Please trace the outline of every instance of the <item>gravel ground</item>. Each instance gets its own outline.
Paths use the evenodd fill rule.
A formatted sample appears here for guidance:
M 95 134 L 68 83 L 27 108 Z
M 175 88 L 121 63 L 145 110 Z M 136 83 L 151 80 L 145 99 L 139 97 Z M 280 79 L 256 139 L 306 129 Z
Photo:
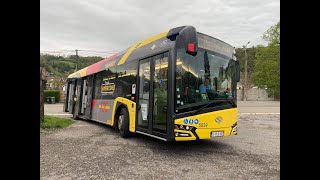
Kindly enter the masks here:
M 128 139 L 123 139 L 110 127 L 92 122 L 82 121 L 78 121 L 74 124 L 64 129 L 51 131 L 41 130 L 40 135 L 41 146 L 40 147 L 41 154 L 40 161 L 40 173 L 41 179 L 144 179 L 260 179 L 280 179 L 280 115 L 270 114 L 272 115 L 240 115 L 238 125 L 238 136 L 220 138 L 209 140 L 170 143 L 151 138 L 138 134 Z

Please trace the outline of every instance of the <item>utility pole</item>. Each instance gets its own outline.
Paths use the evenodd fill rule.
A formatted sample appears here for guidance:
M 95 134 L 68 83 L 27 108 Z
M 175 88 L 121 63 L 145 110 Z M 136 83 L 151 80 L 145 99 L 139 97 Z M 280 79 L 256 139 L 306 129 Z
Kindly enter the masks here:
M 250 41 L 244 46 L 243 46 L 245 54 L 245 82 L 243 92 L 244 90 L 244 96 L 243 100 L 246 101 L 247 99 L 248 82 L 247 75 L 247 71 L 248 73 L 247 68 L 247 56 L 246 49 L 247 45 L 251 42 Z
M 76 54 L 76 57 L 77 59 L 75 71 L 77 71 L 78 67 L 79 59 L 78 53 L 78 49 L 75 50 Z

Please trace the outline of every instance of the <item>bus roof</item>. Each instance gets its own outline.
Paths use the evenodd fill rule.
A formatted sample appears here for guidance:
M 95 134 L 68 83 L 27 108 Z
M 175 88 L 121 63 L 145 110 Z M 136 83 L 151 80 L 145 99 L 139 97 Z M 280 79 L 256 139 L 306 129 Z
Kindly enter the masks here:
M 160 42 L 156 43 L 156 41 L 161 40 L 159 39 L 165 38 L 168 32 L 164 32 L 162 33 L 161 33 L 146 39 L 135 44 L 123 51 L 119 53 L 114 54 L 100 61 L 82 69 L 73 73 L 68 76 L 68 79 L 73 78 L 79 78 L 87 76 L 107 69 L 108 68 L 116 65 L 120 65 L 124 63 L 129 59 L 131 59 L 136 55 L 134 55 L 136 51 L 140 51 L 141 50 L 145 51 L 147 49 L 145 48 L 148 44 L 152 47 L 147 47 L 150 52 L 150 48 L 153 50 L 154 48 L 153 46 L 159 46 Z M 152 44 L 152 46 L 149 44 L 153 43 Z
M 126 62 L 136 59 L 141 58 L 141 54 L 147 55 L 150 54 L 162 51 L 162 50 L 170 48 L 174 46 L 174 42 L 170 41 L 167 37 L 169 31 L 167 31 L 138 42 L 121 52 L 112 55 L 100 61 L 82 69 L 73 73 L 68 76 L 68 79 L 77 78 L 81 78 L 107 69 L 114 66 L 123 64 Z M 200 34 L 214 39 L 219 41 L 223 44 L 232 47 L 232 46 L 218 39 L 208 35 L 201 33 L 197 32 Z M 180 29 L 186 26 L 180 26 L 182 27 L 177 27 Z

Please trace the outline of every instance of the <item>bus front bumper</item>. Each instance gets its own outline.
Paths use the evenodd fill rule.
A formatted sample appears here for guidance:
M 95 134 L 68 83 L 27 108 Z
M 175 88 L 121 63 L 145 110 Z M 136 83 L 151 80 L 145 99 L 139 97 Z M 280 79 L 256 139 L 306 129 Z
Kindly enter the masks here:
M 213 139 L 221 137 L 224 137 L 238 134 L 237 129 L 237 125 L 236 125 L 232 127 L 221 128 L 217 129 L 198 129 L 192 128 L 192 130 L 191 131 L 183 130 L 174 129 L 175 140 L 178 141 L 189 141 L 203 139 Z
M 175 120 L 174 127 L 174 136 L 176 141 L 184 141 L 202 139 L 211 139 L 233 135 L 237 135 L 237 126 L 238 112 L 237 108 L 232 108 L 216 111 L 180 118 Z

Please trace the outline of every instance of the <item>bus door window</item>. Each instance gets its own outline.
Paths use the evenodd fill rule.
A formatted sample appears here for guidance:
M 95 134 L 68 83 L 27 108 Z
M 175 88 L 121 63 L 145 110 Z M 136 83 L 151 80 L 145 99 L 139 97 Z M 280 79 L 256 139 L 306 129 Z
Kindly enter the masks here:
M 67 107 L 67 111 L 70 112 L 70 108 L 72 103 L 73 85 L 71 82 L 69 82 L 67 88 L 68 99 L 67 104 L 68 104 Z
M 149 105 L 150 85 L 150 60 L 153 58 L 150 58 L 140 61 L 139 70 L 139 95 L 138 114 L 138 125 L 143 127 L 144 128 L 148 128 L 149 116 Z
M 84 79 L 83 82 L 83 86 L 82 93 L 83 91 L 82 97 L 82 101 L 81 112 L 83 115 L 86 107 L 87 101 L 87 88 L 88 82 L 87 84 L 87 79 Z
M 165 133 L 166 131 L 167 111 L 166 113 L 167 103 L 167 89 L 168 83 L 167 85 L 168 80 L 167 80 L 168 58 L 168 53 L 163 53 L 165 54 L 161 54 L 154 57 L 155 70 L 154 71 L 153 92 L 154 96 L 153 101 L 153 129 L 157 131 Z

